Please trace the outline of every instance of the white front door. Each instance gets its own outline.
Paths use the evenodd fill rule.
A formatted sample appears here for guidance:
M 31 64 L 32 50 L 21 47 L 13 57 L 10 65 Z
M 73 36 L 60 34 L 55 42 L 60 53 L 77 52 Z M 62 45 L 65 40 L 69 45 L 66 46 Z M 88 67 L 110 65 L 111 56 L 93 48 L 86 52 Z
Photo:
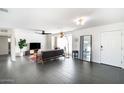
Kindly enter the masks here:
M 121 60 L 122 62 L 121 58 L 122 54 L 121 56 L 121 46 L 122 48 L 121 42 L 122 36 L 120 31 L 114 31 L 112 32 L 105 32 L 101 33 L 101 63 L 107 64 L 119 67 L 121 67 Z

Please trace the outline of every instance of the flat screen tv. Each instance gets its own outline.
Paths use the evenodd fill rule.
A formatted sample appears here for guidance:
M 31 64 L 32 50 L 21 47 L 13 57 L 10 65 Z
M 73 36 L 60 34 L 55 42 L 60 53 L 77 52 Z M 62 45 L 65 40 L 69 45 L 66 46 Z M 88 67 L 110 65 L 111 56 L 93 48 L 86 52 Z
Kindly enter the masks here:
M 30 43 L 30 50 L 39 49 L 41 49 L 41 43 Z

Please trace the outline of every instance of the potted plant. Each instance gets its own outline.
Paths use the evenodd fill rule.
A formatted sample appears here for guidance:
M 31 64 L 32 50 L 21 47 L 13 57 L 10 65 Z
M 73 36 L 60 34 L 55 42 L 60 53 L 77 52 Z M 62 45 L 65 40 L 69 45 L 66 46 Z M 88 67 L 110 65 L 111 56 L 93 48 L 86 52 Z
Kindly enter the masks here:
M 26 39 L 20 39 L 20 42 L 19 40 L 18 45 L 20 49 L 20 56 L 23 56 L 23 50 L 22 49 L 27 46 Z

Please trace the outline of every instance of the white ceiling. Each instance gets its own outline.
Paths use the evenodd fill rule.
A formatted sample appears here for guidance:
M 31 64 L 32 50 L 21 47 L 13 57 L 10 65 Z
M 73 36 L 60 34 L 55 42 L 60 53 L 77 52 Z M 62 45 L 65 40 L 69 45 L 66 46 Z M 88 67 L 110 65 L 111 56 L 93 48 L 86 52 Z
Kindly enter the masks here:
M 80 28 L 80 27 L 84 28 L 88 28 L 89 27 L 103 25 L 119 22 L 123 22 L 124 20 L 124 9 L 118 9 L 114 8 L 110 9 L 106 8 L 101 9 L 99 8 L 8 8 L 9 13 L 1 12 L 0 10 L 0 27 L 16 28 L 29 29 L 43 29 L 47 32 L 56 33 L 63 31 L 70 31 L 74 29 Z M 82 26 L 77 26 L 74 22 L 75 19 L 82 16 L 90 17 L 89 18 L 89 20 Z

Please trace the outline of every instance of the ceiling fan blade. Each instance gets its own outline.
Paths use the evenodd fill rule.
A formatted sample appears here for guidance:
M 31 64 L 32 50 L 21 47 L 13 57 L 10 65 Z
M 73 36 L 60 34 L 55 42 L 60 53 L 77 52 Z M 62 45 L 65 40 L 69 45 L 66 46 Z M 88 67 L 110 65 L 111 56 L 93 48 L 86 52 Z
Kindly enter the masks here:
M 51 35 L 53 33 L 46 33 L 45 30 L 39 29 L 33 29 L 32 30 L 36 32 L 34 33 L 45 35 Z
M 53 33 L 45 33 L 35 32 L 36 34 L 47 35 L 51 35 Z
M 53 34 L 51 33 L 43 33 L 47 35 Z

